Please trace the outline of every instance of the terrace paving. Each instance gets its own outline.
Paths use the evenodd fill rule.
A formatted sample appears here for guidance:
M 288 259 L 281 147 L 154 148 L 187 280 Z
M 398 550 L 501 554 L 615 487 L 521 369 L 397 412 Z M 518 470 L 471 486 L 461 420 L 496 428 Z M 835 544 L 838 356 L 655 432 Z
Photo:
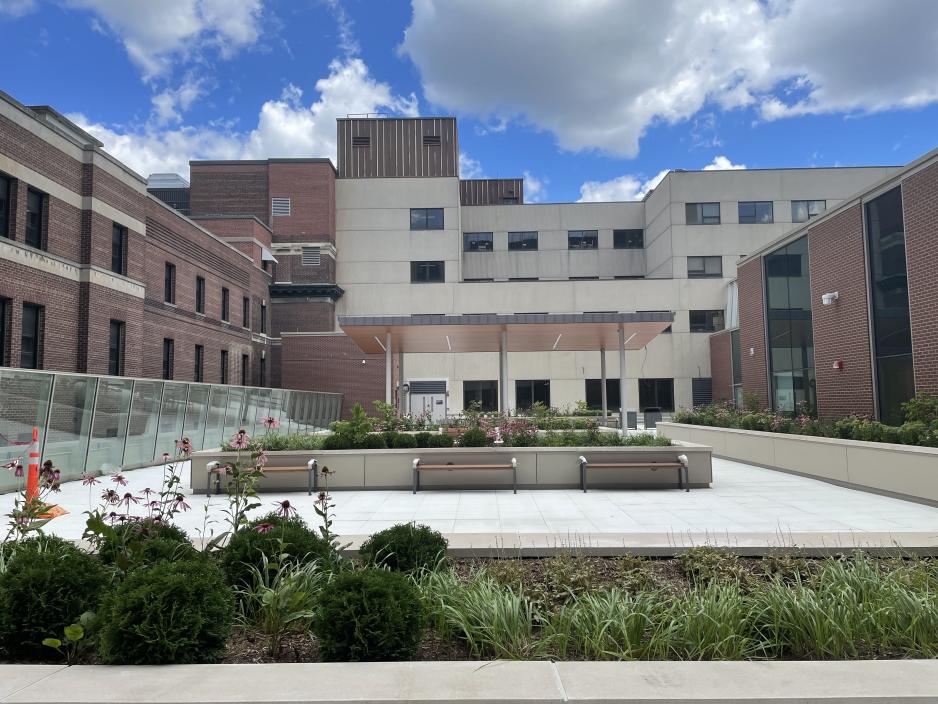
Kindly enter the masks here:
M 677 490 L 569 490 L 469 491 L 425 491 L 414 495 L 407 491 L 334 491 L 335 530 L 356 544 L 359 539 L 396 523 L 416 521 L 447 534 L 453 548 L 471 552 L 475 550 L 586 547 L 615 551 L 627 546 L 653 553 L 690 545 L 708 543 L 747 548 L 798 545 L 822 550 L 860 546 L 938 548 L 938 508 L 869 493 L 714 457 L 712 488 L 685 492 Z M 78 482 L 65 483 L 56 500 L 71 513 L 51 521 L 46 530 L 68 539 L 80 539 L 90 498 L 96 506 L 101 487 L 114 486 L 103 476 L 101 485 L 89 489 Z M 226 497 L 187 496 L 191 509 L 177 516 L 176 522 L 195 539 L 223 532 Z M 260 513 L 273 510 L 275 502 L 286 498 L 309 523 L 316 523 L 313 500 L 303 492 L 262 492 Z M 159 487 L 162 469 L 157 467 L 124 472 L 132 492 Z M 0 515 L 12 509 L 14 494 L 0 495 Z M 188 462 L 184 469 L 183 485 L 188 485 Z

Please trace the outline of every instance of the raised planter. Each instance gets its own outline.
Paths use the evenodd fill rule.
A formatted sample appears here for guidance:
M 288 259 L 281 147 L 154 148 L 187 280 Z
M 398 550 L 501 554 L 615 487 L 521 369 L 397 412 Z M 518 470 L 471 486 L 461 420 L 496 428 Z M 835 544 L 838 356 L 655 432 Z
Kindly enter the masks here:
M 392 490 L 410 490 L 412 486 L 412 461 L 417 457 L 430 464 L 478 462 L 507 463 L 514 456 L 518 462 L 518 488 L 566 489 L 579 487 L 579 457 L 584 454 L 592 461 L 675 461 L 679 454 L 687 454 L 689 484 L 692 489 L 708 487 L 712 481 L 711 447 L 682 442 L 670 447 L 537 447 L 397 449 L 269 452 L 270 467 L 305 465 L 309 459 L 316 458 L 320 468 L 327 467 L 334 473 L 329 480 L 330 489 L 360 490 L 365 489 Z M 589 488 L 598 489 L 608 486 L 643 488 L 677 488 L 676 473 L 666 470 L 657 471 L 608 469 L 590 474 Z M 511 472 L 496 472 L 453 471 L 424 473 L 421 477 L 421 488 L 511 488 Z M 194 492 L 205 493 L 207 486 L 207 464 L 212 461 L 233 462 L 237 456 L 234 452 L 202 451 L 192 456 L 191 486 Z M 305 491 L 306 474 L 296 473 L 266 477 L 262 483 L 274 481 L 278 490 Z
M 658 431 L 672 439 L 709 445 L 715 456 L 802 475 L 850 487 L 904 498 L 938 506 L 938 448 L 861 441 L 673 423 L 660 423 Z

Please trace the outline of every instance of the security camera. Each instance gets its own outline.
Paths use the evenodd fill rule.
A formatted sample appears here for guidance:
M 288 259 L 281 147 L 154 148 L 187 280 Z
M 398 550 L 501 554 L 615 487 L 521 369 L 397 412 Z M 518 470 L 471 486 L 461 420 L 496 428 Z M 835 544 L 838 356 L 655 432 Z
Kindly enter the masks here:
M 830 305 L 839 298 L 839 292 L 824 293 L 821 298 L 823 305 Z

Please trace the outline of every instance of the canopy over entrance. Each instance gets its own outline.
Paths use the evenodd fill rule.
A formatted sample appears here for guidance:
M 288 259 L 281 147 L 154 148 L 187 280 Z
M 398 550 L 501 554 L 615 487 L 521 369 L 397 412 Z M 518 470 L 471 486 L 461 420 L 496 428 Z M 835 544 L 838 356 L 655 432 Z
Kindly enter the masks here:
M 436 315 L 339 317 L 339 326 L 367 354 L 386 354 L 386 402 L 393 402 L 392 373 L 392 355 L 397 352 L 399 363 L 399 402 L 404 413 L 403 353 L 444 353 L 499 352 L 499 409 L 504 412 L 508 410 L 507 381 L 507 352 L 558 351 L 601 351 L 602 395 L 603 417 L 607 417 L 605 351 L 618 348 L 620 368 L 620 399 L 626 399 L 625 351 L 642 349 L 673 322 L 673 312 L 632 313 L 532 314 L 498 315 Z

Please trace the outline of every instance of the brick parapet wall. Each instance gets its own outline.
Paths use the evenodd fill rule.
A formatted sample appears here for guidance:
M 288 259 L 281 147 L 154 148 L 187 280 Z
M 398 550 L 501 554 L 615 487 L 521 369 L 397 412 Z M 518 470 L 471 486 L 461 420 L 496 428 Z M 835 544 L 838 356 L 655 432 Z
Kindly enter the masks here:
M 737 270 L 737 277 L 739 308 L 742 380 L 744 392 L 755 395 L 762 407 L 769 407 L 769 392 L 767 382 L 767 361 L 765 339 L 765 309 L 763 279 L 763 260 L 761 256 L 740 264 Z
M 291 201 L 291 217 L 271 217 L 271 224 L 275 242 L 335 242 L 335 173 L 330 164 L 322 162 L 271 162 L 269 168 L 269 197 L 289 197 Z
M 731 330 L 726 330 L 712 335 L 709 339 L 710 351 L 710 359 L 712 386 L 712 397 L 714 402 L 729 401 L 734 401 L 733 387 Z
M 190 212 L 195 215 L 253 215 L 266 224 L 269 220 L 269 208 L 267 164 L 211 164 L 192 162 L 190 166 Z

